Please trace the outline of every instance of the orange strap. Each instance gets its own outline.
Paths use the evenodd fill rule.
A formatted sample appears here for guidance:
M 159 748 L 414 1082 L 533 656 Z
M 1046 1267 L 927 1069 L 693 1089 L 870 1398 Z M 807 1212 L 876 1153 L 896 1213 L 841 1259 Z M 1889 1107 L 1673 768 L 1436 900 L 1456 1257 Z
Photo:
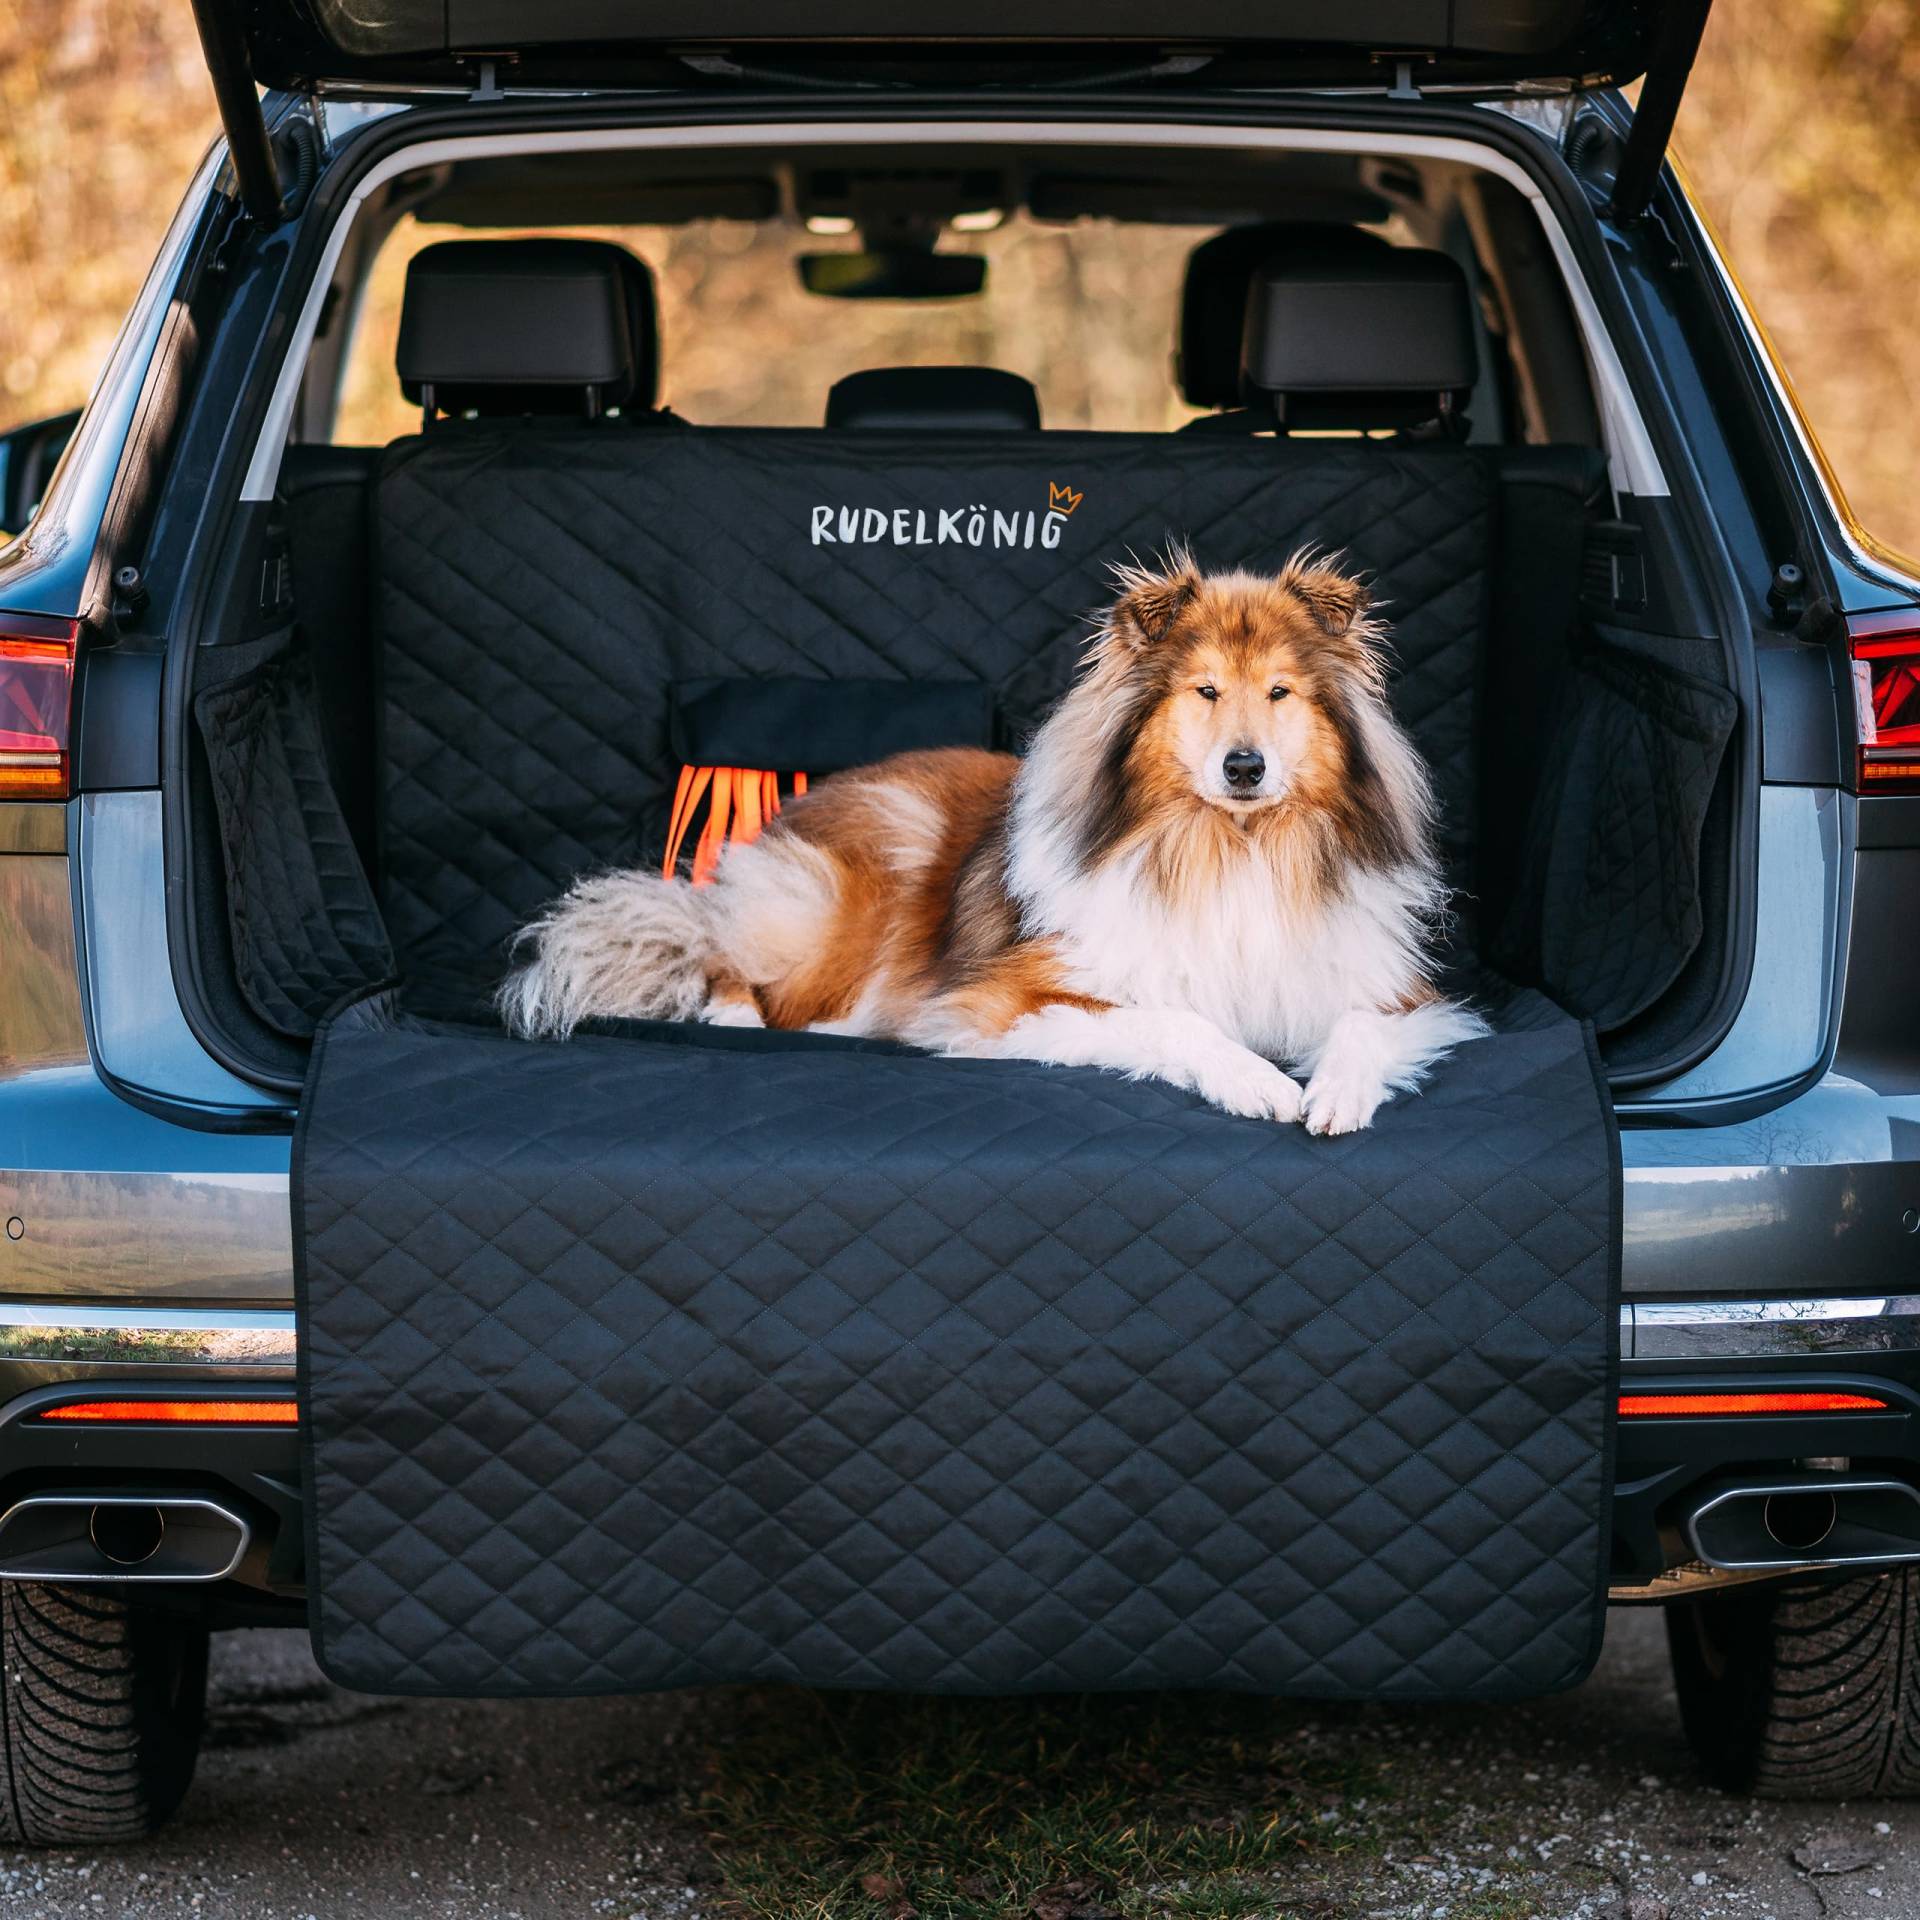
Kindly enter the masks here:
M 712 883 L 725 844 L 746 844 L 757 838 L 766 823 L 781 811 L 777 773 L 765 770 L 684 766 L 680 772 L 672 807 L 662 872 L 666 878 L 674 877 L 684 842 L 702 797 L 708 798 L 707 814 L 694 848 L 691 879 L 696 887 Z M 800 772 L 792 778 L 795 796 L 807 792 L 807 776 Z

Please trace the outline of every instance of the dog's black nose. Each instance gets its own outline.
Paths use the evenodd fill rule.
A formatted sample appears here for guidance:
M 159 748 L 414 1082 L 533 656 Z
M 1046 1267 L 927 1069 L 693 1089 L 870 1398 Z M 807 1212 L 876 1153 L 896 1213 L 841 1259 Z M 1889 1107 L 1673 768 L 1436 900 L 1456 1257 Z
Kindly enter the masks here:
M 1227 752 L 1222 763 L 1224 776 L 1230 789 L 1237 791 L 1246 791 L 1257 787 L 1264 776 L 1265 764 L 1263 755 L 1255 749 L 1240 747 Z

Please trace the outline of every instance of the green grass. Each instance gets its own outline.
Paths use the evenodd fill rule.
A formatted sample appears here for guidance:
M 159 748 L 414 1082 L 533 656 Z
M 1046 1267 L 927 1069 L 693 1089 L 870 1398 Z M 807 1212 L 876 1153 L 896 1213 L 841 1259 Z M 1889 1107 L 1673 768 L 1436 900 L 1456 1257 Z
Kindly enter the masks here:
M 1342 1909 L 1310 1894 L 1290 1905 L 1275 1876 L 1349 1847 L 1317 1815 L 1378 1787 L 1374 1769 L 1322 1754 L 1295 1714 L 1269 1703 L 1216 1696 L 1095 1696 L 1019 1702 L 796 1694 L 746 1699 L 710 1758 L 696 1805 L 737 1913 L 775 1920 L 1129 1920 L 1150 1914 L 1209 1920 L 1332 1920 Z

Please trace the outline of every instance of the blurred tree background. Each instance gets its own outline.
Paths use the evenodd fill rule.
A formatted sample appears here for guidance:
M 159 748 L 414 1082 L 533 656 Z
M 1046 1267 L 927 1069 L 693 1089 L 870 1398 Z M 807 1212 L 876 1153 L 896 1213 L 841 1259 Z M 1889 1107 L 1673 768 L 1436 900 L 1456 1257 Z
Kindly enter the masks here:
M 1913 450 L 1920 404 L 1920 0 L 1719 0 L 1680 123 L 1679 153 L 1864 524 L 1889 545 L 1920 554 L 1920 489 Z M 0 239 L 6 270 L 0 313 L 0 422 L 12 424 L 78 404 L 95 376 L 214 123 L 187 0 L 0 0 Z M 1117 233 L 1069 261 L 1057 241 L 1022 227 L 984 245 L 1035 249 L 1012 271 L 996 259 L 1000 332 L 1022 325 L 1008 299 L 1030 286 L 1037 310 L 1076 302 L 1112 318 L 1111 356 L 1143 349 L 1159 383 L 1183 241 Z M 698 308 L 704 326 L 678 322 L 668 341 L 737 340 L 747 280 L 725 260 L 693 257 L 683 237 L 659 236 L 668 309 Z M 699 419 L 699 397 L 725 372 L 690 362 L 673 367 L 674 397 Z M 874 341 L 848 342 L 851 366 L 888 358 L 884 320 Z M 369 425 L 392 400 L 383 389 L 363 401 Z M 1060 335 L 1086 359 L 1086 330 L 1066 324 Z M 1084 405 L 1095 408 L 1103 379 L 1087 367 Z

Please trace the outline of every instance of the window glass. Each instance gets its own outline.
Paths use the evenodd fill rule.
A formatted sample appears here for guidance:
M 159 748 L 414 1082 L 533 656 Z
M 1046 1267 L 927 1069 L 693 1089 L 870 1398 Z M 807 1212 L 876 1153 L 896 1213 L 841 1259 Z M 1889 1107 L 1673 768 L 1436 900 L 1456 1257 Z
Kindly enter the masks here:
M 817 426 L 823 421 L 828 390 L 842 375 L 874 366 L 955 364 L 999 366 L 1035 383 L 1046 427 L 1160 431 L 1192 417 L 1174 387 L 1171 367 L 1178 299 L 1187 254 L 1208 229 L 1099 224 L 1050 227 L 1016 215 L 991 232 L 944 236 L 941 251 L 979 253 L 989 261 L 986 290 L 972 298 L 936 301 L 838 300 L 806 293 L 799 284 L 796 257 L 858 244 L 780 226 L 715 221 L 672 228 L 569 229 L 624 244 L 650 265 L 656 276 L 661 319 L 662 401 L 693 422 L 718 425 Z M 402 397 L 394 367 L 406 263 L 435 240 L 492 237 L 408 220 L 401 222 L 374 263 L 349 357 L 334 438 L 350 444 L 383 443 L 417 428 L 419 411 Z

